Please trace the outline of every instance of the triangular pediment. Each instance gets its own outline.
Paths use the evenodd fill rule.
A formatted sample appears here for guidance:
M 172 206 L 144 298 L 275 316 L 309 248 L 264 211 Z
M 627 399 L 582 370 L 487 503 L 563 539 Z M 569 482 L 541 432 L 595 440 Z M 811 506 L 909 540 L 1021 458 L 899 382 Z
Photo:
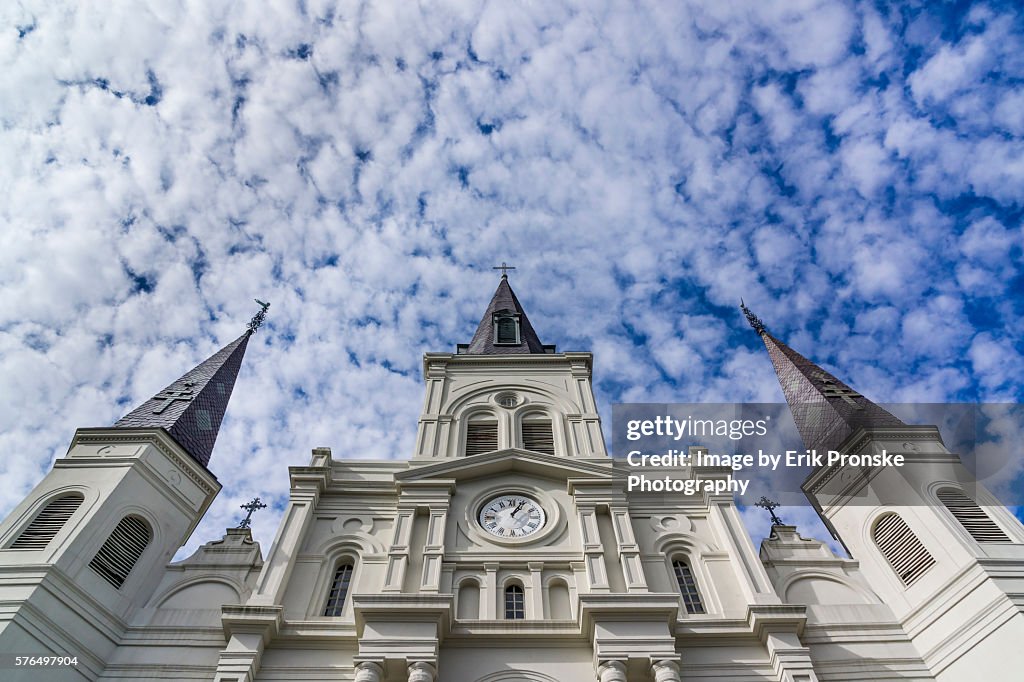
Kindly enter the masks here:
M 410 469 L 395 475 L 396 482 L 423 481 L 435 479 L 463 480 L 513 471 L 554 478 L 588 478 L 611 479 L 613 473 L 612 460 L 604 457 L 585 460 L 569 458 L 515 448 L 509 448 L 488 453 L 418 465 L 413 459 Z

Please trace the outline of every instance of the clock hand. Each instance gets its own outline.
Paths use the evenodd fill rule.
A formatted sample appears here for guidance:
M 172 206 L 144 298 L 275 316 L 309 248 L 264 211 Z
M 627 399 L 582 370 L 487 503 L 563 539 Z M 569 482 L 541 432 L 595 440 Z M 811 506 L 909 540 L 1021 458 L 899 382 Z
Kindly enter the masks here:
M 520 503 L 516 508 L 509 516 L 514 517 L 517 512 L 522 509 L 525 503 Z

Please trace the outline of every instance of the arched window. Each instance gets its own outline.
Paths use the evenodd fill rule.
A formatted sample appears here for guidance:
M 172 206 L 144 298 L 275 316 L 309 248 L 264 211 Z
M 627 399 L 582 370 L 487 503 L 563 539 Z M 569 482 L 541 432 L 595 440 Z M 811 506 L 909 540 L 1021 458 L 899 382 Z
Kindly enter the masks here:
M 937 497 L 947 509 L 968 533 L 978 542 L 1007 543 L 1011 540 L 979 506 L 976 502 L 960 490 L 953 488 L 945 488 L 938 491 Z
M 84 496 L 80 493 L 75 492 L 57 498 L 49 502 L 45 506 L 9 547 L 16 549 L 44 549 L 79 507 L 84 500 Z
M 676 559 L 672 563 L 673 569 L 680 593 L 682 597 L 687 613 L 696 614 L 702 614 L 706 612 L 702 602 L 694 576 L 689 566 L 685 561 Z
M 521 425 L 523 449 L 555 455 L 552 422 L 545 414 L 536 413 L 524 416 Z
M 352 563 L 344 560 L 337 568 L 335 572 L 325 609 L 323 615 L 336 617 L 341 616 L 351 583 L 354 567 Z
M 120 588 L 152 538 L 152 531 L 148 523 L 141 516 L 125 516 L 117 525 L 95 556 L 88 565 L 115 588 Z
M 484 413 L 472 416 L 467 424 L 466 433 L 465 455 L 470 456 L 498 450 L 498 422 L 492 415 Z
M 512 620 L 525 619 L 525 601 L 523 588 L 519 585 L 513 584 L 505 588 L 505 606 L 504 613 L 505 619 Z
M 873 539 L 883 555 L 904 584 L 909 586 L 928 570 L 935 563 L 934 559 L 902 518 L 893 512 L 882 515 L 876 522 L 873 531 Z

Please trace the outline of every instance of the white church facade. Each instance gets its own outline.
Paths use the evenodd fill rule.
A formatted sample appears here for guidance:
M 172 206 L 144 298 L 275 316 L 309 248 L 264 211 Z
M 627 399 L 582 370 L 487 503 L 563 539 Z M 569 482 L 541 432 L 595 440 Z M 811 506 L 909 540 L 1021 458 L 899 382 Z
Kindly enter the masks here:
M 798 682 L 919 680 L 1007 682 L 1024 679 L 1024 526 L 980 488 L 964 489 L 965 471 L 933 426 L 907 426 L 769 334 L 749 310 L 794 411 L 811 402 L 831 415 L 827 429 L 797 421 L 806 442 L 854 453 L 889 451 L 930 462 L 928 480 L 881 470 L 819 469 L 803 489 L 853 558 L 840 558 L 825 544 L 778 523 L 758 550 L 751 541 L 731 495 L 627 496 L 606 447 L 591 384 L 592 356 L 542 344 L 504 274 L 471 342 L 450 353 L 427 353 L 423 359 L 425 395 L 412 457 L 379 461 L 336 458 L 328 448 L 314 448 L 308 465 L 289 468 L 291 493 L 273 544 L 264 554 L 247 529 L 232 529 L 182 561 L 169 564 L 220 490 L 209 459 L 252 329 L 109 428 L 79 428 L 67 453 L 0 526 L 0 674 L 3 680 L 143 680 L 433 682 L 669 682 L 693 680 Z M 848 502 L 867 480 L 917 503 L 900 506 Z M 75 665 L 40 667 L 13 664 L 13 656 L 75 657 Z M 720 477 L 721 471 L 693 468 L 691 477 Z

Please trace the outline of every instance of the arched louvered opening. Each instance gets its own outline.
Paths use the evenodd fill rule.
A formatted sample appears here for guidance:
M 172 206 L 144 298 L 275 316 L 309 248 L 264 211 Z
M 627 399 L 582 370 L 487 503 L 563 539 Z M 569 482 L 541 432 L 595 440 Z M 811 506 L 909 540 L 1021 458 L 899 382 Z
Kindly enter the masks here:
M 553 455 L 555 454 L 552 421 L 544 414 L 532 414 L 524 417 L 521 423 L 522 443 L 524 449 Z
M 15 549 L 44 549 L 60 530 L 84 501 L 84 496 L 77 492 L 62 496 L 49 502 L 45 506 L 9 547 Z
M 120 588 L 152 538 L 151 528 L 145 520 L 137 516 L 127 516 L 120 521 L 89 564 L 89 566 L 115 588 Z
M 513 584 L 505 588 L 505 604 L 504 615 L 505 619 L 512 620 L 525 619 L 525 600 L 523 587 Z
M 476 455 L 498 450 L 498 421 L 491 415 L 479 415 L 470 419 L 467 424 L 465 452 L 466 456 Z
M 953 488 L 945 488 L 938 491 L 937 497 L 967 532 L 978 542 L 1007 543 L 1011 540 L 1004 532 L 986 513 L 976 502 L 960 490 Z
M 335 617 L 342 615 L 344 606 L 351 583 L 354 567 L 351 562 L 342 562 L 337 568 L 335 572 L 325 609 L 323 615 Z
M 676 559 L 672 563 L 673 569 L 679 590 L 683 600 L 687 613 L 696 614 L 702 614 L 706 612 L 694 577 L 691 569 L 685 561 Z
M 910 586 L 935 563 L 934 559 L 902 518 L 893 512 L 884 515 L 876 522 L 873 532 L 874 541 L 895 572 L 906 586 Z

